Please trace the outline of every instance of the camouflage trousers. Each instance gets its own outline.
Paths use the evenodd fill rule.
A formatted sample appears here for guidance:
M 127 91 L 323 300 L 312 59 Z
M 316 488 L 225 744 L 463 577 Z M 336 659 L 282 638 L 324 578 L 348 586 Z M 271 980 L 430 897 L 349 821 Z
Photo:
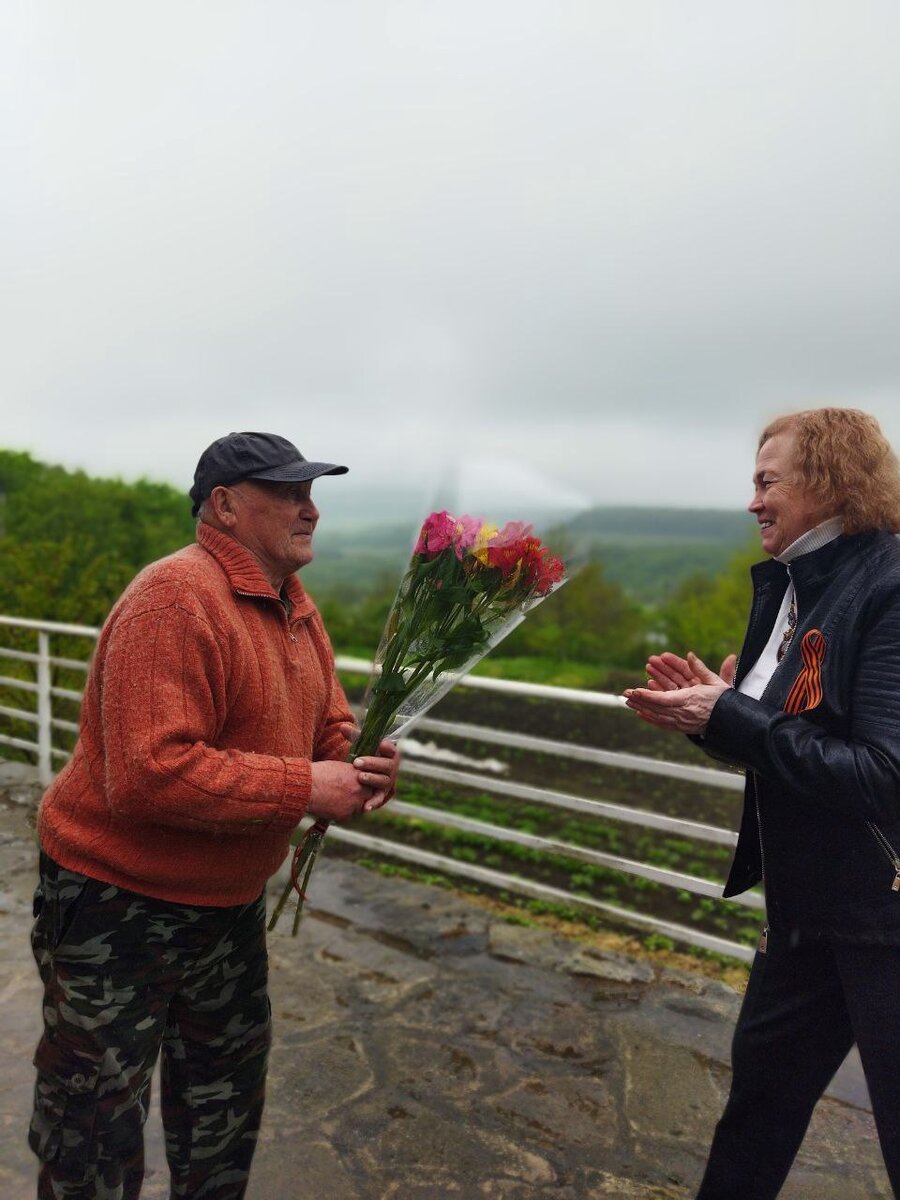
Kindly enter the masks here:
M 264 900 L 229 908 L 197 907 L 159 901 L 65 870 L 42 854 L 32 944 L 44 987 L 44 1031 L 35 1056 L 37 1079 L 29 1142 L 40 1160 L 38 1199 L 48 1200 L 137 1200 L 143 1179 L 143 1133 L 154 1066 L 161 1049 L 161 1104 L 173 1200 L 237 1200 L 244 1196 L 262 1113 L 270 1034 Z

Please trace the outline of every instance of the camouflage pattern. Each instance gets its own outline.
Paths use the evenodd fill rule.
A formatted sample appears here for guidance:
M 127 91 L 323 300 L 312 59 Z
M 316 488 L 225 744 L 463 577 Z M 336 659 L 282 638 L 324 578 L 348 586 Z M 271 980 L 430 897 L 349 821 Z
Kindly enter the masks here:
M 44 986 L 44 1031 L 35 1056 L 37 1079 L 29 1142 L 40 1161 L 38 1200 L 137 1200 L 143 1177 L 143 1131 L 154 1064 L 162 1047 L 162 1109 L 173 1200 L 237 1200 L 244 1196 L 261 1117 L 270 1034 L 264 900 L 229 908 L 194 907 L 154 900 L 63 869 L 42 854 L 32 944 Z

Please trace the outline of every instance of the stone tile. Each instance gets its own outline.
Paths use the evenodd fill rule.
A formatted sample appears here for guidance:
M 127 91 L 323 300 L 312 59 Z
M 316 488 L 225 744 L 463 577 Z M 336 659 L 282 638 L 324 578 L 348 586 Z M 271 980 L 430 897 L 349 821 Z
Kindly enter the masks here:
M 549 970 L 556 970 L 564 960 L 571 956 L 571 945 L 562 938 L 544 929 L 528 927 L 505 922 L 496 922 L 490 925 L 488 932 L 488 950 L 494 956 L 505 961 L 518 962 Z
M 862 1172 L 850 1166 L 818 1172 L 802 1168 L 798 1163 L 794 1167 L 779 1196 L 779 1200 L 807 1200 L 813 1196 L 817 1200 L 892 1200 L 893 1194 L 884 1172 Z
M 561 969 L 575 975 L 581 975 L 623 983 L 651 983 L 656 975 L 649 964 L 597 948 L 587 947 L 569 954 L 562 962 Z
M 379 1023 L 366 1039 L 368 1055 L 377 1066 L 380 1082 L 428 1091 L 438 1088 L 445 1100 L 452 1097 L 460 1100 L 485 1086 L 485 1077 L 492 1080 L 496 1072 L 495 1057 L 474 1039 L 461 1037 L 457 1032 L 439 1027 L 429 1030 L 409 1029 L 395 1023 Z
M 300 1196 L 309 1197 L 325 1197 L 329 1200 L 362 1200 L 366 1193 L 361 1190 L 332 1146 L 322 1139 L 304 1135 L 285 1139 L 270 1129 L 263 1132 L 254 1165 L 246 1200 L 273 1200 Z
M 275 1028 L 268 1102 L 248 1200 L 324 1194 L 330 1200 L 589 1200 L 686 1200 L 695 1190 L 728 1082 L 728 1045 L 739 996 L 730 989 L 688 972 L 655 972 L 649 962 L 587 948 L 548 930 L 508 925 L 454 893 L 372 873 L 351 863 L 323 858 L 315 873 L 310 908 L 295 940 L 286 920 L 269 942 Z M 40 987 L 27 944 L 36 855 L 30 817 L 39 789 L 4 800 L 0 783 L 0 962 L 0 1065 L 5 1085 L 0 1098 L 0 1195 L 15 1198 L 33 1195 L 35 1166 L 24 1140 L 33 1084 L 31 1057 L 40 1029 Z M 783 1195 L 789 1200 L 888 1200 L 889 1196 L 870 1113 L 828 1099 L 820 1105 Z M 157 1099 L 147 1129 L 147 1179 L 141 1200 L 167 1200 L 168 1188 Z
M 581 1166 L 600 1165 L 609 1150 L 617 1144 L 621 1135 L 619 1107 L 614 1089 L 603 1079 L 576 1079 L 561 1072 L 518 1080 L 510 1092 L 490 1098 L 497 1114 L 540 1144 L 544 1144 L 550 1154 L 563 1143 L 569 1148 L 568 1152 Z
M 348 1032 L 333 1030 L 320 1037 L 290 1032 L 279 1037 L 274 1045 L 270 1063 L 268 1095 L 270 1103 L 280 1112 L 290 1116 L 291 1124 L 318 1124 L 336 1110 L 350 1104 L 373 1085 L 374 1075 L 364 1050 L 357 1038 Z
M 461 1121 L 456 1113 L 449 1117 L 424 1108 L 412 1109 L 406 1119 L 395 1121 L 367 1146 L 365 1154 L 370 1170 L 375 1177 L 393 1169 L 411 1173 L 413 1180 L 423 1168 L 431 1176 L 445 1177 L 470 1186 L 480 1186 L 485 1178 L 504 1177 L 533 1186 L 554 1182 L 555 1173 L 544 1157 L 514 1137 L 501 1136 L 486 1130 L 484 1121 L 478 1119 L 478 1109 L 471 1110 L 466 1121 Z
M 584 1001 L 574 998 L 565 1002 L 558 1000 L 549 1004 L 531 1000 L 521 1003 L 512 1015 L 505 1032 L 505 1039 L 529 1064 L 565 1062 L 579 1072 L 594 1071 L 609 1062 L 616 1049 L 605 1023 L 584 1007 Z
M 635 1158 L 642 1166 L 662 1174 L 661 1183 L 685 1186 L 699 1181 L 715 1122 L 724 1103 L 723 1088 L 708 1064 L 698 1057 L 627 1024 L 620 1028 L 620 1056 L 625 1076 L 624 1115 L 633 1142 Z
M 695 1189 L 671 1185 L 663 1185 L 625 1177 L 606 1172 L 599 1172 L 590 1176 L 584 1196 L 602 1197 L 606 1200 L 685 1200 L 694 1194 Z
M 823 1174 L 829 1171 L 852 1173 L 871 1170 L 881 1177 L 884 1171 L 877 1135 L 871 1114 L 847 1105 L 836 1103 L 820 1103 L 815 1110 L 806 1136 L 797 1157 L 796 1166 L 803 1170 L 811 1168 Z
M 270 972 L 270 996 L 276 1036 L 283 1026 L 299 1027 L 305 1030 L 315 1029 L 340 1022 L 345 1014 L 345 1007 L 338 1003 L 336 997 L 336 985 L 344 985 L 344 977 L 337 972 L 323 970 L 321 963 L 310 964 L 303 970 L 293 956 L 278 949 L 270 950 L 269 960 Z

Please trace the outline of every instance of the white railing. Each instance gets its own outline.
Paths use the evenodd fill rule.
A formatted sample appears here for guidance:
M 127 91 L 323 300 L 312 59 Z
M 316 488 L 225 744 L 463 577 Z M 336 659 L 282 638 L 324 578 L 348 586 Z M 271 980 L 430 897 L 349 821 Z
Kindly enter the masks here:
M 0 645 L 0 658 L 34 665 L 34 678 L 30 680 L 0 674 L 0 687 L 20 691 L 36 696 L 35 708 L 27 709 L 0 706 L 0 716 L 35 726 L 35 738 L 31 739 L 9 735 L 0 730 L 0 744 L 31 752 L 35 756 L 41 785 L 47 786 L 53 777 L 53 758 L 66 760 L 70 752 L 53 745 L 53 730 L 58 729 L 78 733 L 77 723 L 53 715 L 53 699 L 80 701 L 81 691 L 52 686 L 52 668 L 58 667 L 87 673 L 89 655 L 76 659 L 51 654 L 51 638 L 61 636 L 87 639 L 92 645 L 100 631 L 93 627 L 0 616 L 0 627 L 15 628 L 34 632 L 36 649 L 31 652 Z
M 36 697 L 31 708 L 0 705 L 0 717 L 35 726 L 34 739 L 0 731 L 0 743 L 33 754 L 42 785 L 52 780 L 54 761 L 67 759 L 69 750 L 54 743 L 54 732 L 78 733 L 75 721 L 54 715 L 54 700 L 79 701 L 82 692 L 52 684 L 54 667 L 86 674 L 89 656 L 100 630 L 91 627 L 0 616 L 0 636 L 4 626 L 34 633 L 34 651 L 0 646 L 0 657 L 29 664 L 33 678 L 0 675 L 0 686 Z M 334 826 L 329 837 L 362 849 L 535 898 L 582 907 L 690 944 L 747 961 L 753 956 L 750 948 L 704 931 L 545 884 L 344 827 Z M 690 839 L 734 846 L 737 837 L 732 831 L 680 818 L 424 762 L 410 755 L 404 761 L 404 774 L 612 821 L 635 825 Z M 707 898 L 720 899 L 721 884 L 697 876 L 466 817 L 446 810 L 393 800 L 389 812 L 437 826 L 477 834 L 503 844 L 517 845 L 574 859 Z M 415 730 L 476 741 L 733 790 L 742 790 L 743 778 L 727 772 L 539 738 L 524 734 L 424 717 L 417 722 Z M 608 694 L 466 675 L 461 686 L 519 696 L 601 707 L 623 707 L 622 698 Z M 53 638 L 82 638 L 87 652 L 80 659 L 53 653 Z M 337 656 L 339 671 L 368 673 L 372 663 L 357 658 Z M 756 910 L 765 907 L 761 895 L 752 891 L 731 902 Z

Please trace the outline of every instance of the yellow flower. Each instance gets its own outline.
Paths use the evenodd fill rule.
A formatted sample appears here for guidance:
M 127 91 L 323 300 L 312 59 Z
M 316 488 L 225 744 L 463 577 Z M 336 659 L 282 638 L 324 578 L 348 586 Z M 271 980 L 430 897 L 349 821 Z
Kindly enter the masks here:
M 491 539 L 495 537 L 499 531 L 498 526 L 488 523 L 484 523 L 480 529 L 472 551 L 473 555 L 483 564 L 487 564 L 488 558 L 488 545 Z

